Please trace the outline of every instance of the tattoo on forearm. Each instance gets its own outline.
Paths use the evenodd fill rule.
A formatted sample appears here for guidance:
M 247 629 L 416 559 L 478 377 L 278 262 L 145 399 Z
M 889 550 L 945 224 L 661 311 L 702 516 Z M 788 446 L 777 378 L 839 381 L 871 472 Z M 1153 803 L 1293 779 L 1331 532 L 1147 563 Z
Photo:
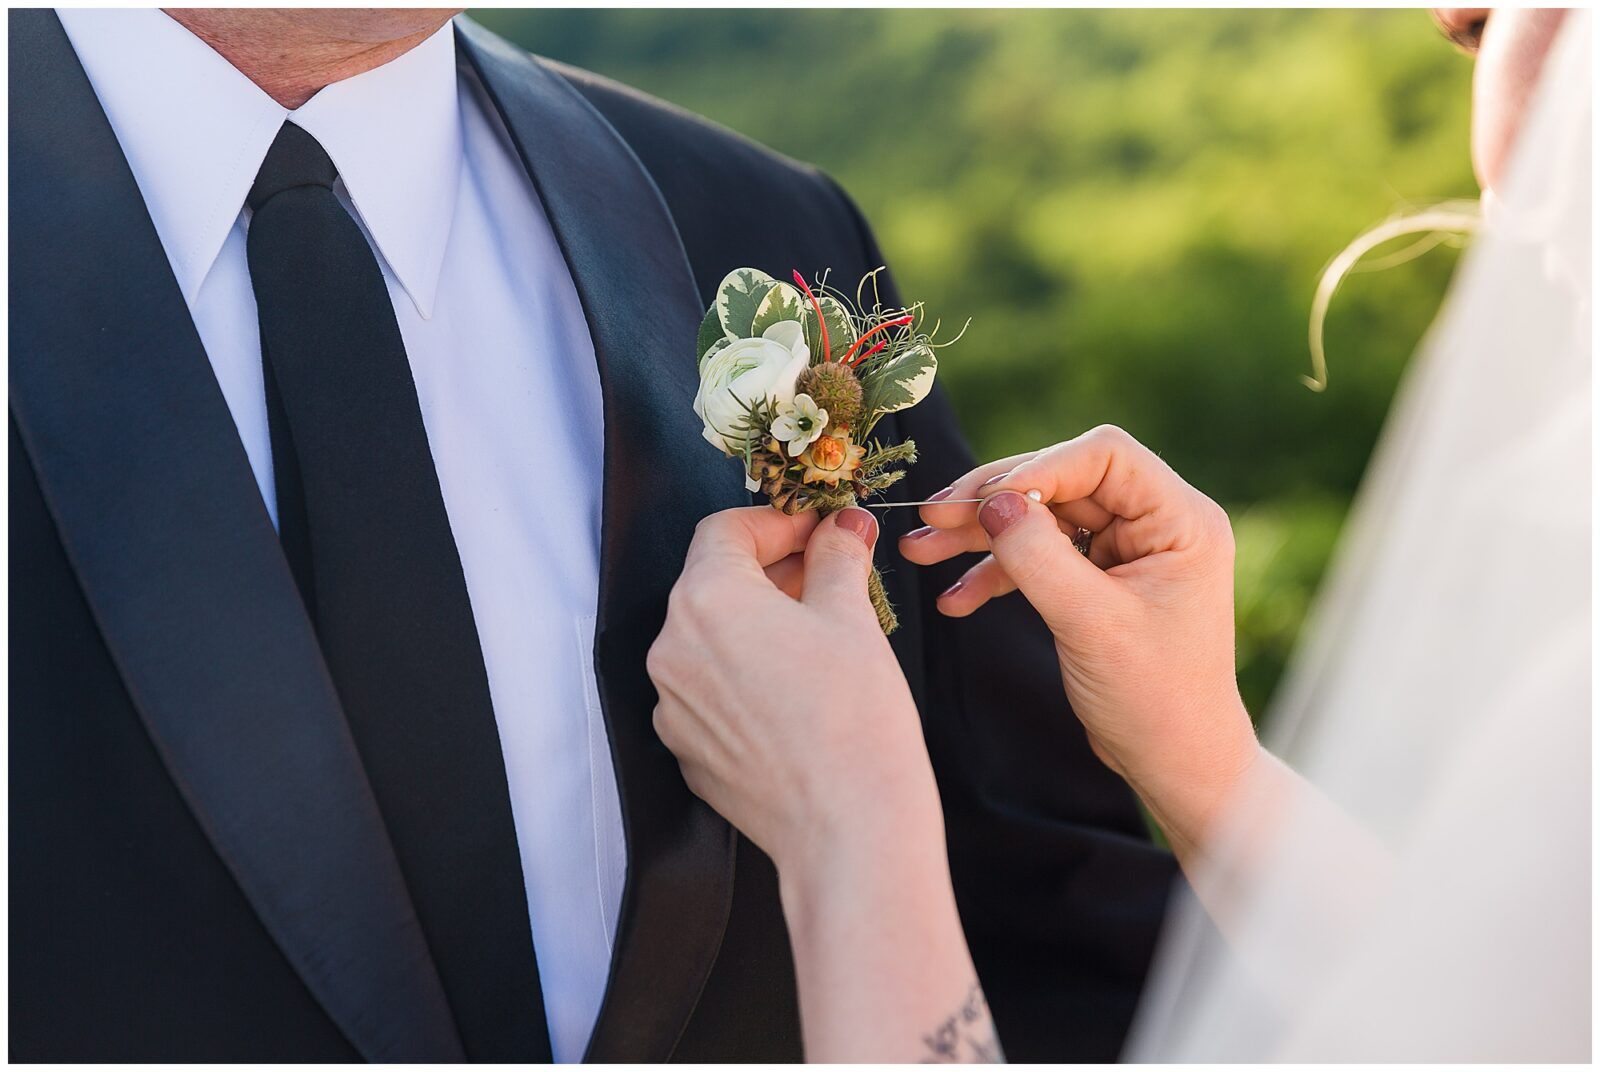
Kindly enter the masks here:
M 963 1004 L 923 1039 L 927 1052 L 922 1063 L 999 1063 L 1005 1060 L 981 986 L 974 982 Z

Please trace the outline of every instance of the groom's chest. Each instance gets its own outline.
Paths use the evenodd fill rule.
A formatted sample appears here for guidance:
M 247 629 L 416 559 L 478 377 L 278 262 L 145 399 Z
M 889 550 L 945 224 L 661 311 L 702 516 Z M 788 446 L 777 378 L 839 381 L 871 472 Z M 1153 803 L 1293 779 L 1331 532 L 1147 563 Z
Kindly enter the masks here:
M 406 351 L 433 465 L 464 577 L 493 708 L 528 896 L 539 967 L 548 991 L 568 994 L 592 1016 L 610 957 L 625 870 L 620 804 L 592 660 L 598 604 L 605 439 L 603 399 L 594 346 L 574 281 L 545 212 L 516 158 L 481 121 L 466 126 L 459 184 L 436 287 L 424 313 L 369 234 Z M 261 345 L 246 253 L 249 220 L 242 213 L 189 310 L 270 517 L 277 522 L 274 464 L 263 383 Z M 588 1025 L 552 1024 L 564 1037 Z

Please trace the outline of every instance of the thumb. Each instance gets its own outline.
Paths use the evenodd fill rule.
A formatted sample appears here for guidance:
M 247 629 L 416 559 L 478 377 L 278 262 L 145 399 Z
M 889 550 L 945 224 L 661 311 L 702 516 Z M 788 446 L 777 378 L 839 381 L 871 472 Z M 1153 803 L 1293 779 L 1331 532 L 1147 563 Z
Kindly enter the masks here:
M 1083 595 L 1105 581 L 1104 575 L 1081 554 L 1061 528 L 1051 510 L 1016 491 L 1002 491 L 990 497 L 979 509 L 978 520 L 988 534 L 992 556 L 1054 631 L 1070 625 L 1083 610 Z
M 809 604 L 852 612 L 870 610 L 866 581 L 872 565 L 872 552 L 879 533 L 877 521 L 867 510 L 851 507 L 831 515 L 818 526 L 809 539 L 805 550 L 802 601 Z

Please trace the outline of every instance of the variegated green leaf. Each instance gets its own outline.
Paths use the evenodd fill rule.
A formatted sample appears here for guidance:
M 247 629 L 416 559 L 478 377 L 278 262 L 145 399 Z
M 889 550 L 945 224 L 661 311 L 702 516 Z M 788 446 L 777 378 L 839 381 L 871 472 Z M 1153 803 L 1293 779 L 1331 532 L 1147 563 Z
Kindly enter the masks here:
M 857 329 L 850 314 L 843 304 L 828 295 L 819 295 L 818 300 L 827 328 L 829 352 L 826 359 L 835 360 L 840 358 L 850 349 L 857 336 Z M 822 360 L 821 339 L 815 310 L 808 299 L 804 307 L 804 322 L 806 330 L 806 340 L 815 362 Z
M 713 344 L 719 340 L 726 339 L 716 307 L 712 307 L 707 312 L 700 327 L 697 340 L 697 353 L 702 360 Z
M 919 343 L 908 347 L 885 360 L 873 363 L 864 375 L 864 407 L 869 414 L 880 415 L 908 408 L 923 400 L 932 388 L 937 368 L 937 360 L 933 349 L 925 344 Z
M 718 286 L 715 307 L 724 332 L 732 338 L 751 338 L 753 322 L 762 300 L 775 281 L 765 273 L 753 268 L 740 268 L 728 274 Z
M 783 321 L 803 322 L 806 302 L 803 295 L 795 288 L 782 282 L 775 282 L 767 291 L 756 312 L 751 325 L 751 336 L 761 336 L 773 324 Z

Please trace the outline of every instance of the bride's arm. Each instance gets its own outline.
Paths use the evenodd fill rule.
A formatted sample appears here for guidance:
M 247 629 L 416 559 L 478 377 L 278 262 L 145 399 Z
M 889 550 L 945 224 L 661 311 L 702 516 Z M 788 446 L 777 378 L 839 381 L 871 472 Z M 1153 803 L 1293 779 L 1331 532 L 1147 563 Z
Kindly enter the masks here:
M 1290 814 L 1311 818 L 1318 832 L 1318 867 L 1309 868 L 1304 903 L 1319 925 L 1334 926 L 1352 911 L 1335 885 L 1316 886 L 1319 877 L 1349 865 L 1369 874 L 1383 867 L 1382 852 L 1364 831 L 1258 743 L 1235 679 L 1232 531 L 1226 514 L 1135 439 L 1117 428 L 1103 427 L 1053 447 L 982 466 L 954 483 L 949 500 L 921 509 L 928 527 L 901 540 L 902 555 L 918 564 L 932 564 L 969 551 L 991 552 L 939 600 L 942 613 L 965 617 L 996 596 L 1020 589 L 1053 631 L 1065 688 L 1097 754 L 1129 783 L 1162 829 L 1198 896 L 1226 936 L 1240 899 L 1280 857 L 1279 823 Z M 1090 535 L 1086 551 L 1078 549 L 1080 529 Z M 981 508 L 957 502 L 984 496 Z
M 954 483 L 947 502 L 921 508 L 927 527 L 903 537 L 899 550 L 911 562 L 929 566 L 969 552 L 990 552 L 938 600 L 939 611 L 954 618 L 970 615 L 991 599 L 1019 589 L 1051 629 L 1066 692 L 1096 754 L 1131 785 L 1167 835 L 1181 863 L 1188 870 L 1246 773 L 1256 765 L 1261 752 L 1235 679 L 1232 531 L 1226 513 L 1125 432 L 1107 425 L 1053 447 L 980 466 Z
M 995 1062 L 1004 1057 L 960 927 L 939 825 L 920 820 L 914 828 L 891 831 L 880 841 L 860 837 L 852 844 L 830 846 L 818 859 L 786 861 L 780 872 L 782 899 L 794 953 L 806 1054 L 809 1061 L 930 1062 Z
M 1292 768 L 1265 749 L 1260 749 L 1229 795 L 1224 809 L 1210 820 L 1203 833 L 1185 835 L 1186 851 L 1179 857 L 1192 890 L 1223 938 L 1238 949 L 1271 954 L 1270 944 L 1258 940 L 1239 943 L 1247 922 L 1260 923 L 1259 900 L 1268 887 L 1277 903 L 1292 905 L 1303 930 L 1296 954 L 1301 958 L 1290 970 L 1266 961 L 1249 965 L 1259 982 L 1270 990 L 1303 982 L 1306 977 L 1304 958 L 1313 947 L 1333 951 L 1370 908 L 1391 874 L 1391 854 L 1369 831 Z
M 647 665 L 661 697 L 654 721 L 662 740 L 677 756 L 689 787 L 770 855 L 775 863 L 794 952 L 806 1054 L 813 1061 L 915 1062 L 999 1060 L 1000 1052 L 957 915 L 948 867 L 939 799 L 911 693 L 865 595 L 876 523 L 865 510 L 847 510 L 823 522 L 759 507 L 724 512 L 702 521 Z

